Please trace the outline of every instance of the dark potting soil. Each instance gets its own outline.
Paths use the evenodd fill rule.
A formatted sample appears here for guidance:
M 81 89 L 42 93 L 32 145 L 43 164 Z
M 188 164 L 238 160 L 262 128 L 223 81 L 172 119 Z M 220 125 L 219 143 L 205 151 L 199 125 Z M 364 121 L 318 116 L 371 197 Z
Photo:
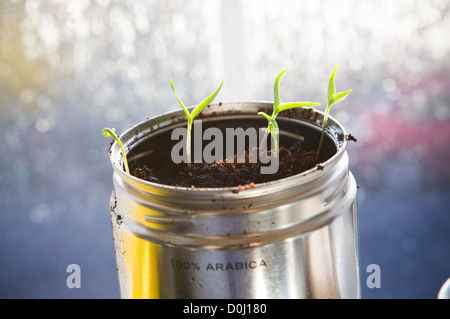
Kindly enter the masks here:
M 321 168 L 320 163 L 323 163 L 337 152 L 334 148 L 324 147 L 318 159 L 315 158 L 316 153 L 316 149 L 305 149 L 302 142 L 295 142 L 291 147 L 280 146 L 279 151 L 279 167 L 277 172 L 273 174 L 261 174 L 261 167 L 270 165 L 259 162 L 250 164 L 249 155 L 247 152 L 243 155 L 246 160 L 243 164 L 239 162 L 236 154 L 233 161 L 227 161 L 209 164 L 205 163 L 191 163 L 190 167 L 184 163 L 176 164 L 171 161 L 170 152 L 158 152 L 157 156 L 153 156 L 146 159 L 145 162 L 139 163 L 132 169 L 132 175 L 144 180 L 167 185 L 186 187 L 204 188 L 227 187 L 241 186 L 242 187 L 250 187 L 255 184 L 267 182 L 287 177 L 298 174 L 315 167 Z

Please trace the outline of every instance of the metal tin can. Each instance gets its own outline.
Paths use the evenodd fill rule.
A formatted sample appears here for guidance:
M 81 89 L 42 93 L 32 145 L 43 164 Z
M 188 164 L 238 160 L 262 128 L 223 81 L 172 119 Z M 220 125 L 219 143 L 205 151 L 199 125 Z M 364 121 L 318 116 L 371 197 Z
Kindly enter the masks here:
M 121 297 L 130 298 L 360 298 L 360 292 L 356 197 L 357 189 L 355 180 L 348 168 L 349 159 L 346 150 L 345 129 L 334 119 L 329 116 L 326 139 L 336 147 L 336 154 L 321 165 L 303 173 L 271 182 L 256 184 L 250 188 L 229 187 L 219 188 L 194 188 L 170 186 L 145 181 L 125 173 L 122 167 L 122 156 L 116 142 L 111 149 L 114 189 L 110 202 L 110 211 Z M 155 137 L 161 139 L 176 127 L 185 126 L 184 112 L 175 111 L 139 123 L 122 134 L 121 139 L 132 161 L 146 156 L 152 149 L 151 142 Z M 272 109 L 272 104 L 264 102 L 213 104 L 202 112 L 202 121 L 211 125 L 238 125 L 242 123 L 264 126 L 264 119 L 256 115 L 260 109 Z M 314 109 L 302 108 L 277 117 L 280 128 L 280 136 L 302 138 L 306 132 L 313 132 L 318 139 L 324 114 Z

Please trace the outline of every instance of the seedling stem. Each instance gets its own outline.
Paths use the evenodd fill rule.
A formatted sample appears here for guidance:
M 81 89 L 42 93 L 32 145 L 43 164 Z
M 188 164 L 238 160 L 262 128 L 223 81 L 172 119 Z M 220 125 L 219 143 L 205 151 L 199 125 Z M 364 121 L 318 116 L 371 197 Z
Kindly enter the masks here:
M 186 115 L 188 123 L 187 126 L 187 140 L 186 144 L 187 160 L 188 166 L 190 166 L 191 160 L 191 133 L 192 125 L 194 118 L 204 110 L 212 101 L 216 96 L 220 90 L 223 84 L 223 80 L 219 87 L 209 96 L 201 102 L 193 109 L 191 113 L 188 110 L 184 104 L 175 92 L 174 84 L 170 78 L 170 81 L 173 93 L 184 111 Z
M 281 112 L 289 109 L 302 107 L 307 106 L 315 106 L 320 105 L 320 103 L 312 102 L 295 102 L 281 103 L 279 85 L 280 85 L 280 81 L 285 72 L 291 69 L 288 68 L 282 71 L 277 77 L 274 84 L 274 98 L 273 111 L 271 116 L 270 116 L 264 112 L 259 112 L 258 115 L 263 115 L 267 119 L 268 123 L 268 127 L 263 142 L 265 142 L 267 134 L 271 134 L 274 140 L 274 157 L 277 158 L 278 154 L 278 149 L 277 136 L 279 127 L 276 121 L 276 116 Z
M 130 174 L 129 168 L 125 151 L 124 150 L 123 144 L 121 142 L 119 138 L 115 133 L 115 129 L 113 128 L 105 128 L 102 130 L 102 134 L 106 137 L 113 137 L 113 138 L 119 145 L 121 149 L 123 158 L 124 160 L 124 164 L 126 173 Z
M 336 93 L 335 80 L 335 75 L 338 65 L 336 65 L 331 75 L 329 80 L 328 91 L 328 101 L 324 117 L 322 131 L 316 155 L 316 160 L 318 159 L 322 146 L 326 128 L 329 111 L 332 105 L 336 103 L 340 102 L 345 99 L 352 90 L 351 89 L 343 92 Z

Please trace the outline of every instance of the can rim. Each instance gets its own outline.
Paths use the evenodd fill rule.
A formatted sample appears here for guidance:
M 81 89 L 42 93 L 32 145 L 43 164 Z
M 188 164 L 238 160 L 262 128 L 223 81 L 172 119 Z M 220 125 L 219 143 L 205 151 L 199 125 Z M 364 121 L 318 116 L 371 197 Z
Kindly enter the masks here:
M 217 193 L 223 194 L 227 192 L 237 195 L 242 194 L 242 188 L 238 186 L 218 187 L 203 188 L 201 187 L 192 188 L 183 186 L 175 186 L 152 182 L 141 179 L 127 173 L 123 169 L 122 160 L 116 158 L 120 150 L 118 143 L 114 142 L 110 150 L 110 161 L 115 173 L 128 183 L 139 188 L 143 187 L 147 190 L 154 190 L 158 189 L 172 192 L 191 193 L 204 193 L 210 195 Z M 332 116 L 328 115 L 328 126 L 332 125 L 339 128 L 344 137 L 339 145 L 337 139 L 333 137 L 327 131 L 326 133 L 334 142 L 337 150 L 335 154 L 326 161 L 320 164 L 321 167 L 315 167 L 298 174 L 293 175 L 275 180 L 262 183 L 256 183 L 250 188 L 246 188 L 246 190 L 269 188 L 275 187 L 281 183 L 283 184 L 296 182 L 297 186 L 300 179 L 307 183 L 318 174 L 325 174 L 330 168 L 334 166 L 346 151 L 347 145 L 347 141 L 345 137 L 347 133 L 344 126 Z M 182 110 L 172 110 L 149 118 L 138 123 L 129 128 L 120 135 L 123 144 L 130 149 L 135 141 L 126 140 L 124 144 L 124 138 L 131 136 L 135 136 L 136 129 L 150 122 L 154 122 L 160 119 L 173 119 L 185 116 Z M 248 102 L 232 102 L 212 104 L 209 105 L 209 112 L 218 114 L 221 111 L 237 111 L 236 115 L 240 114 L 245 115 L 245 112 L 239 112 L 243 105 L 258 107 L 272 107 L 273 102 L 261 101 L 252 101 Z M 317 116 L 315 122 L 304 118 L 304 120 L 319 127 L 318 123 L 324 118 L 324 113 L 314 108 L 305 107 L 301 109 L 311 109 Z M 157 126 L 152 132 L 156 131 L 161 127 Z M 279 113 L 279 117 L 284 116 Z

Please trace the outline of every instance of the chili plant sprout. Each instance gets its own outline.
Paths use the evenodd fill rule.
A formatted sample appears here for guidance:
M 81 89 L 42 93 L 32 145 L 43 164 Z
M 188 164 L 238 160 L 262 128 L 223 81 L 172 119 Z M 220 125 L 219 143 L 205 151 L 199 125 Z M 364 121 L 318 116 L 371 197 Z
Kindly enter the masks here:
M 184 104 L 180 99 L 175 92 L 174 84 L 170 78 L 172 90 L 175 96 L 185 113 L 188 121 L 187 128 L 187 143 L 186 141 L 187 158 L 188 166 L 191 162 L 191 134 L 192 124 L 196 116 L 200 114 L 212 101 L 216 96 L 220 90 L 223 84 L 223 80 L 219 87 L 209 96 L 201 102 L 190 112 L 188 110 Z
M 268 123 L 268 127 L 266 133 L 266 137 L 268 133 L 273 136 L 274 142 L 274 157 L 276 158 L 278 155 L 278 149 L 277 136 L 279 127 L 276 121 L 276 116 L 281 112 L 290 109 L 302 107 L 307 106 L 315 106 L 320 105 L 320 103 L 312 102 L 296 102 L 280 103 L 280 94 L 279 89 L 280 81 L 285 72 L 291 69 L 288 68 L 282 71 L 278 76 L 274 84 L 274 102 L 272 115 L 270 116 L 264 112 L 259 112 L 258 115 L 262 115 L 267 119 Z
M 102 130 L 102 134 L 106 137 L 113 137 L 113 138 L 119 145 L 121 149 L 123 158 L 124 160 L 124 164 L 126 173 L 130 174 L 127 158 L 124 149 L 123 145 L 118 137 L 115 133 L 115 129 L 113 128 L 105 128 Z
M 338 65 L 336 65 L 331 75 L 329 80 L 328 91 L 328 101 L 324 117 L 322 131 L 316 155 L 316 159 L 318 158 L 321 150 L 326 127 L 327 126 L 327 122 L 329 111 L 332 105 L 339 102 L 343 101 L 348 95 L 352 90 L 351 89 L 346 91 L 336 93 L 335 80 L 335 75 Z

